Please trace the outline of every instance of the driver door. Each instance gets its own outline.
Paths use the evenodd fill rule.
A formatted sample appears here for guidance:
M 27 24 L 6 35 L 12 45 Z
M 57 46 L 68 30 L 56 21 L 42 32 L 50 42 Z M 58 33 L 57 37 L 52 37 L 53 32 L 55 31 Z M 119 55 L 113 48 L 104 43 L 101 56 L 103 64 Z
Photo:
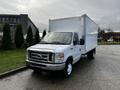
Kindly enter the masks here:
M 80 58 L 81 54 L 81 47 L 78 35 L 78 33 L 74 33 L 73 44 L 73 57 L 75 61 L 73 62 L 77 62 Z

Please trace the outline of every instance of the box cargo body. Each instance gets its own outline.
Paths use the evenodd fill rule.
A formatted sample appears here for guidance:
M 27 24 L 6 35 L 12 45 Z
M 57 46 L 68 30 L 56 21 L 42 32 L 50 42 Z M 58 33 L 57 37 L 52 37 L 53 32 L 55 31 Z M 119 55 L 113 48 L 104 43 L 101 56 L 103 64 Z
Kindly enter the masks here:
M 59 19 L 49 20 L 49 32 L 78 32 L 79 36 L 79 39 L 81 39 L 81 38 L 85 40 L 85 44 L 83 45 L 82 46 L 82 54 L 84 54 L 95 48 L 97 45 L 97 35 L 98 25 L 85 14 L 86 15 L 83 15 L 79 17 L 77 17 L 63 18 Z

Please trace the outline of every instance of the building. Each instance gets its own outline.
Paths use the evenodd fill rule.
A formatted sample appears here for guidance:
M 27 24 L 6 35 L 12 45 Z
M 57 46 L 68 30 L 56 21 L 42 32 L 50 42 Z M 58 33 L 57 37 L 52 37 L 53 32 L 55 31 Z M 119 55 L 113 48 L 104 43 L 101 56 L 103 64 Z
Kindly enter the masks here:
M 109 32 L 101 31 L 98 33 L 98 41 L 104 41 L 108 42 L 106 41 L 115 42 L 113 41 L 117 42 L 120 42 L 120 31 L 113 31 Z
M 119 42 L 120 42 L 120 32 L 113 32 L 112 35 L 114 41 Z
M 8 23 L 10 26 L 11 34 L 11 38 L 13 42 L 14 40 L 14 38 L 16 27 L 19 23 L 20 24 L 22 25 L 23 32 L 24 36 L 27 32 L 28 27 L 31 26 L 31 27 L 33 31 L 33 35 L 35 35 L 35 30 L 36 32 L 37 28 L 30 18 L 29 18 L 27 14 L 14 15 L 10 14 L 0 14 L 0 34 L 1 32 L 0 37 L 1 39 L 2 37 L 3 33 L 2 35 L 2 30 L 4 23 Z

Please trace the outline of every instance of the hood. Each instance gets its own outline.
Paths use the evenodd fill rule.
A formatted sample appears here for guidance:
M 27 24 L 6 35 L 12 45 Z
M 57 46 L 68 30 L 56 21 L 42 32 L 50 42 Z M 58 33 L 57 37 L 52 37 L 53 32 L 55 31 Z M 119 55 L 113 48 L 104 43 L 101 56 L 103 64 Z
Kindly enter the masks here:
M 57 52 L 61 52 L 65 50 L 65 49 L 69 47 L 69 45 L 61 45 L 47 44 L 38 44 L 34 45 L 28 48 L 28 50 L 35 50 L 46 51 Z

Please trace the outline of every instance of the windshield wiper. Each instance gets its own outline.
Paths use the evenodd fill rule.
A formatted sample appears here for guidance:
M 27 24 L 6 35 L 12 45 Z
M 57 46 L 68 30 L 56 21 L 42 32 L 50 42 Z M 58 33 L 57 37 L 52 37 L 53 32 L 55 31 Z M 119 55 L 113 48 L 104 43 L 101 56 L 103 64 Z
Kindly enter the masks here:
M 40 44 L 49 44 L 49 42 L 43 41 L 41 41 Z
M 41 41 L 40 44 L 66 44 L 58 41 L 54 41 L 52 42 Z
M 58 41 L 54 41 L 50 43 L 53 44 L 66 44 Z

